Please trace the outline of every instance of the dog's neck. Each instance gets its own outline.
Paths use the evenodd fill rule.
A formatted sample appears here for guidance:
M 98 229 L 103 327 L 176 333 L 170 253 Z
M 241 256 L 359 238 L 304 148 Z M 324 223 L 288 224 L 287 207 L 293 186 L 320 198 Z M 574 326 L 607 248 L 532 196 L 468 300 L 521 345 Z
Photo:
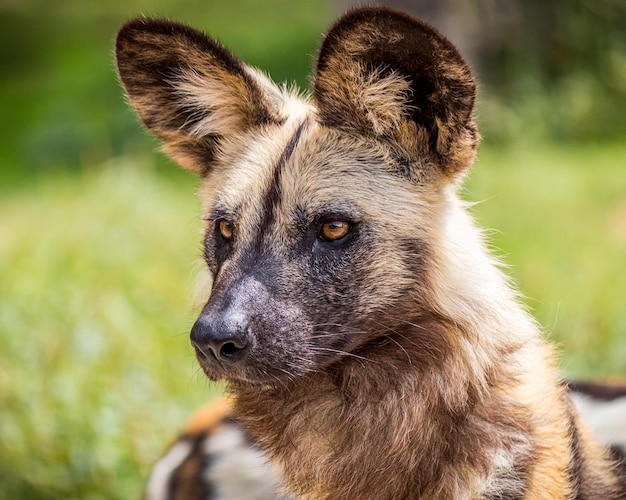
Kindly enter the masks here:
M 528 440 L 528 420 L 521 417 L 526 410 L 510 394 L 493 389 L 509 382 L 516 352 L 503 352 L 499 360 L 492 360 L 478 373 L 460 353 L 458 348 L 448 350 L 441 359 L 424 362 L 424 355 L 404 334 L 361 354 L 364 359 L 346 358 L 325 371 L 271 387 L 233 386 L 237 414 L 249 432 L 282 470 L 285 487 L 300 498 L 468 498 L 484 493 L 493 483 L 499 482 L 500 492 L 519 488 L 518 478 L 532 452 L 532 447 Z M 438 328 L 456 328 L 452 325 L 427 322 L 424 327 L 430 328 L 430 335 L 440 335 Z

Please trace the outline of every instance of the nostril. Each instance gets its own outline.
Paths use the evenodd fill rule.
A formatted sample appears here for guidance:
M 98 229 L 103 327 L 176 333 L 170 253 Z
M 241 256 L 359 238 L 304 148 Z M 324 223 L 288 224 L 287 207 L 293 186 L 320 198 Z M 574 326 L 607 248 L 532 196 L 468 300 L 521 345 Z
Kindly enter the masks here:
M 234 343 L 230 342 L 223 344 L 220 349 L 220 355 L 226 357 L 230 357 L 236 354 L 240 349 L 236 347 Z
M 219 351 L 219 358 L 227 360 L 235 361 L 240 360 L 244 357 L 248 346 L 247 342 L 241 344 L 233 342 L 225 342 L 220 346 Z

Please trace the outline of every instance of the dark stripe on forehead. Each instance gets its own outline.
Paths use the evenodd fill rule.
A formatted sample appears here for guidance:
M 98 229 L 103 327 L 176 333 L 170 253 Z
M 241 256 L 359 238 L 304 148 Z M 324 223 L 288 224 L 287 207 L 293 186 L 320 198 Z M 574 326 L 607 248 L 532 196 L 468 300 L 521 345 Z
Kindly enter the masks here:
M 276 215 L 277 208 L 280 204 L 281 194 L 281 182 L 282 172 L 287 161 L 291 158 L 303 131 L 307 123 L 306 119 L 298 127 L 292 135 L 286 145 L 273 169 L 271 177 L 264 193 L 260 193 L 262 202 L 256 228 L 250 228 L 250 230 L 256 232 L 252 237 L 250 245 L 240 249 L 238 268 L 243 272 L 250 272 L 250 266 L 256 266 L 265 253 L 272 253 L 272 249 L 264 246 L 265 236 Z
M 282 171 L 286 162 L 290 159 L 304 129 L 307 123 L 305 119 L 298 127 L 288 142 L 279 159 L 273 171 L 273 176 L 267 191 L 263 205 L 260 223 L 261 228 L 268 226 L 274 217 L 274 209 L 278 206 L 281 194 L 280 187 L 280 180 Z
M 288 142 L 279 160 L 278 165 L 278 169 L 282 168 L 284 164 L 291 156 L 308 121 L 309 120 L 304 120 L 299 126 L 294 133 Z

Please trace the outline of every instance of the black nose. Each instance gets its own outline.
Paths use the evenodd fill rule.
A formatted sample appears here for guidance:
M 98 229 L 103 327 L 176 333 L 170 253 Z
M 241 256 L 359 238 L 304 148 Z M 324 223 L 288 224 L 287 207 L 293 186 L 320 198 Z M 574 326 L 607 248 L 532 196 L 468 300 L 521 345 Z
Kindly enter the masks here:
M 227 318 L 211 316 L 203 313 L 194 324 L 191 331 L 191 342 L 196 351 L 197 355 L 200 359 L 210 363 L 217 363 L 221 365 L 232 365 L 244 361 L 250 349 L 251 339 L 249 323 L 243 317 L 235 316 Z

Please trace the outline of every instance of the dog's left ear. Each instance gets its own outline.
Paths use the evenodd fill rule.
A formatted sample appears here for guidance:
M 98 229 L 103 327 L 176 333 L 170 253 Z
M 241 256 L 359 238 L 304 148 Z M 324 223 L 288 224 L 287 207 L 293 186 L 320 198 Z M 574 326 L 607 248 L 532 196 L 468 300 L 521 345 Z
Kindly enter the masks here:
M 469 167 L 474 159 L 478 142 L 478 134 L 472 115 L 476 91 L 476 86 L 469 68 L 453 45 L 433 28 L 421 21 L 400 12 L 385 8 L 365 8 L 349 12 L 332 27 L 323 41 L 319 52 L 313 90 L 321 123 L 329 127 L 389 140 L 400 147 L 403 153 L 423 168 L 435 168 L 448 176 L 453 176 Z
M 186 26 L 164 20 L 141 18 L 130 21 L 121 28 L 116 41 L 116 58 L 119 75 L 131 103 L 148 129 L 164 142 L 165 150 L 180 165 L 203 176 L 213 170 L 221 142 L 227 137 L 236 137 L 245 132 L 280 123 L 286 118 L 282 114 L 283 93 L 267 77 L 239 60 L 218 43 L 202 33 Z

